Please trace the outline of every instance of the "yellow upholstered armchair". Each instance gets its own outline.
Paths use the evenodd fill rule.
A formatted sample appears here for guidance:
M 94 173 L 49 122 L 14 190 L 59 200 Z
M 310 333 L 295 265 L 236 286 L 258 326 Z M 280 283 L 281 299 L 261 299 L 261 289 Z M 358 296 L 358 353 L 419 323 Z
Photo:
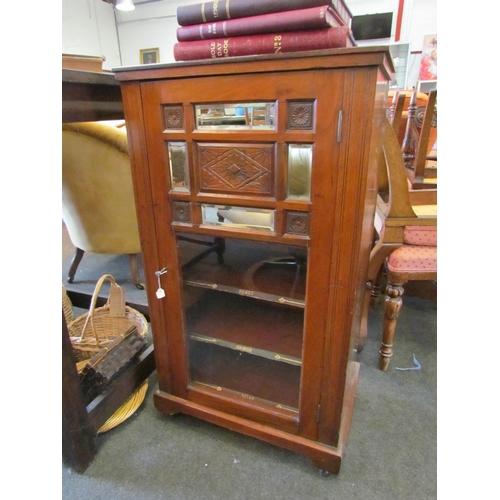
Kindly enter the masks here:
M 71 240 L 76 249 L 68 274 L 68 282 L 73 282 L 76 270 L 85 252 L 105 254 L 129 254 L 133 281 L 138 288 L 144 288 L 139 279 L 137 257 L 141 251 L 126 131 L 122 128 L 101 122 L 69 123 L 62 125 L 62 215 Z

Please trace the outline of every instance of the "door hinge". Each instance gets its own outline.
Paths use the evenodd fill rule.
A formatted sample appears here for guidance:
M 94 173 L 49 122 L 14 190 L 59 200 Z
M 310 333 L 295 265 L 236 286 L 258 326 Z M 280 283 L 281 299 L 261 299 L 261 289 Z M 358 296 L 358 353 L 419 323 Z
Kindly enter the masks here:
M 321 405 L 319 405 L 317 406 L 316 417 L 316 422 L 319 423 L 320 423 L 320 419 Z

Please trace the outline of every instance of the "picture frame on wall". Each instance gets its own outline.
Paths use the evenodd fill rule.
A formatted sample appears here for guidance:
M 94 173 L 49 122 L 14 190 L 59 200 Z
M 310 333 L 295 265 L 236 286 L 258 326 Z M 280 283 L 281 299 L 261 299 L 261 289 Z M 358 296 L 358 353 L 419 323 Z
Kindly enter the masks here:
M 419 76 L 419 81 L 430 81 L 437 80 L 437 34 L 424 36 L 420 69 Z
M 149 64 L 158 63 L 159 61 L 159 48 L 150 48 L 148 49 L 141 49 L 140 52 L 140 63 L 143 64 Z

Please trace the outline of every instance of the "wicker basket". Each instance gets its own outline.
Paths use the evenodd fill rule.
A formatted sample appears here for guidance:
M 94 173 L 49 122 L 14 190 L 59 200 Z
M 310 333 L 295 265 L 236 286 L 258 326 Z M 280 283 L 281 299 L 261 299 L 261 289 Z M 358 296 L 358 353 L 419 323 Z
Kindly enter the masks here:
M 71 301 L 68 296 L 65 288 L 63 284 L 62 287 L 62 306 L 63 312 L 66 322 L 66 324 L 68 324 L 74 320 L 73 309 L 73 307 Z
M 77 318 L 67 325 L 75 357 L 77 361 L 89 359 L 132 326 L 136 327 L 139 333 L 143 336 L 147 334 L 148 324 L 144 316 L 136 310 L 125 305 L 125 299 L 124 292 L 111 275 L 105 274 L 99 280 L 96 285 L 89 310 L 89 312 Z M 111 284 L 107 303 L 103 307 L 95 308 L 99 291 L 106 278 Z

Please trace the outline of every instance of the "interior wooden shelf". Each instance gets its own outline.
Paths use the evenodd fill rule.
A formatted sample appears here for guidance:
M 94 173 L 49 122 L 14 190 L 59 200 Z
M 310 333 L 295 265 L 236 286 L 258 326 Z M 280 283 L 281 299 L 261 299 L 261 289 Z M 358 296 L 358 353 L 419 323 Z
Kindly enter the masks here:
M 236 351 L 219 346 L 192 342 L 190 348 L 190 368 L 192 381 L 236 392 L 244 399 L 258 398 L 274 404 L 279 404 L 291 408 L 298 408 L 299 400 L 300 377 L 301 367 L 288 364 L 279 363 L 260 357 Z
M 307 264 L 302 255 L 306 251 L 292 247 L 231 239 L 225 238 L 224 262 L 219 264 L 216 253 L 212 253 L 193 265 L 185 267 L 183 274 L 184 284 L 227 292 L 265 301 L 274 302 L 304 308 L 305 300 L 306 269 Z M 196 244 L 180 241 L 179 245 L 184 256 L 188 255 Z M 295 251 L 300 256 L 299 260 L 294 256 Z
M 240 346 L 269 352 L 268 356 L 277 359 L 276 355 L 295 358 L 298 362 L 301 358 L 304 317 L 304 310 L 260 301 L 256 301 L 242 296 L 211 290 L 207 290 L 194 305 L 186 311 L 186 318 L 188 335 L 201 336 L 206 338 L 217 339 L 226 343 L 226 347 L 235 346 Z

